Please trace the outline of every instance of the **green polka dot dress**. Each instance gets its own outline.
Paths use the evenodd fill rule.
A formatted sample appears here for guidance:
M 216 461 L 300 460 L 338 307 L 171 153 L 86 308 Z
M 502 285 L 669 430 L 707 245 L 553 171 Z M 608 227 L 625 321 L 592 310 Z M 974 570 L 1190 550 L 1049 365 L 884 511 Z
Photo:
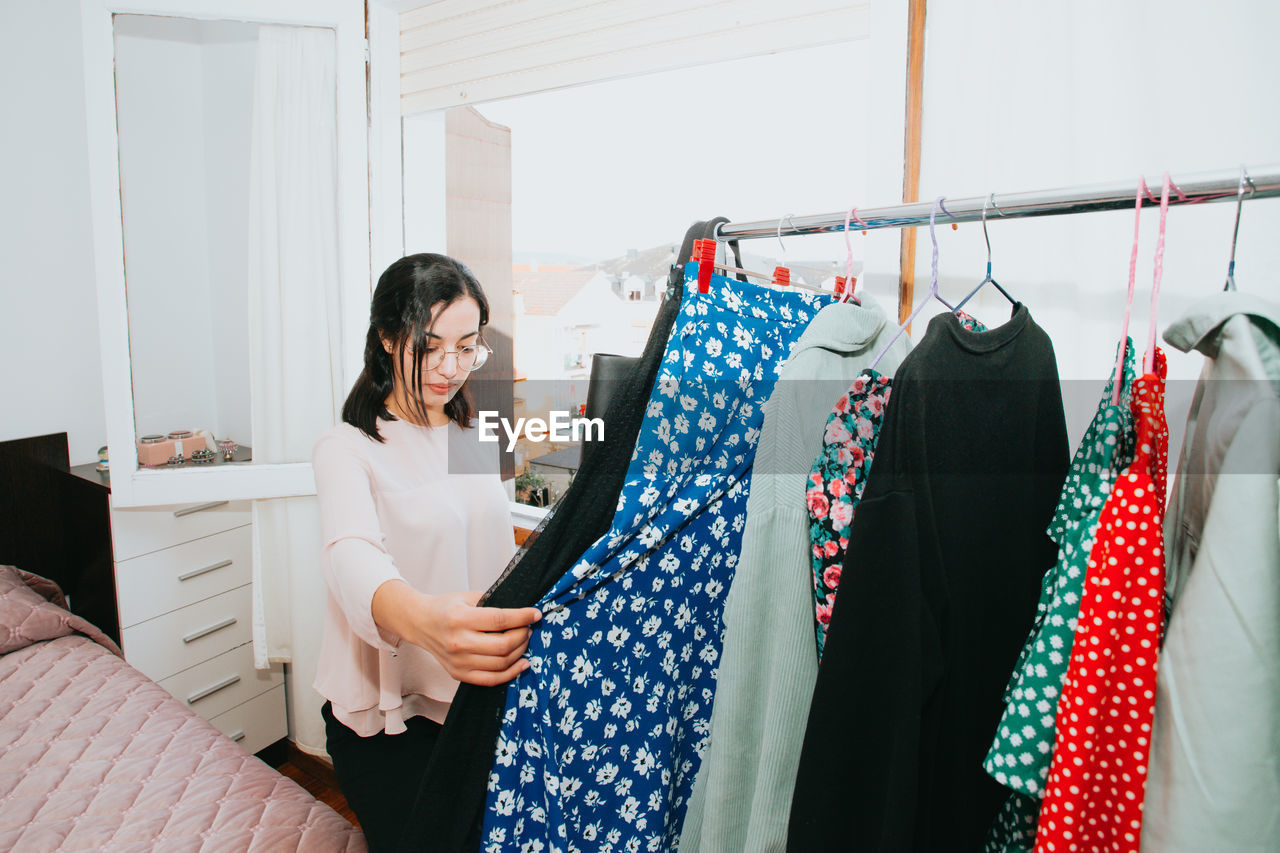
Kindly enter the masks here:
M 987 853 L 1010 853 L 1033 849 L 1038 812 L 1052 760 L 1058 699 L 1069 664 L 1088 563 L 1103 506 L 1120 472 L 1128 466 L 1134 453 L 1134 423 L 1128 406 L 1134 373 L 1132 340 L 1126 348 L 1119 404 L 1112 405 L 1113 381 L 1108 383 L 1096 413 L 1074 457 L 1048 533 L 1059 546 L 1057 563 L 1044 577 L 1034 622 L 1005 692 L 1006 708 L 983 766 L 991 776 L 1014 792 L 995 820 L 986 847 Z

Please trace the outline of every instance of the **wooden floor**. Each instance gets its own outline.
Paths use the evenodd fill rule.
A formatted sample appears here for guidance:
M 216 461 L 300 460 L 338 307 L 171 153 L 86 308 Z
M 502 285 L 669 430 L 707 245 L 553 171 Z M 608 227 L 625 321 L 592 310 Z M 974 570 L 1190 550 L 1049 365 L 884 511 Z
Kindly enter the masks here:
M 296 782 L 318 800 L 328 805 L 354 825 L 359 826 L 358 821 L 341 793 L 332 769 L 327 763 L 300 750 L 288 741 L 283 754 L 283 763 L 276 765 L 276 770 Z

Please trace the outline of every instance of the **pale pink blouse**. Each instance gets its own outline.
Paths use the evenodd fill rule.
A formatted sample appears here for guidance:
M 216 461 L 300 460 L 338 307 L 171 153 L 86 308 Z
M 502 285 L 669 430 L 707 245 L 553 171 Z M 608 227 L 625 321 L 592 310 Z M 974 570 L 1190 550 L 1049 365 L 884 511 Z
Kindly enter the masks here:
M 382 583 L 400 578 L 421 592 L 433 595 L 488 588 L 506 566 L 515 549 L 509 503 L 498 474 L 498 444 L 478 442 L 476 429 L 463 430 L 453 423 L 439 427 L 422 427 L 401 420 L 378 421 L 381 444 L 345 422 L 323 433 L 313 447 L 313 459 L 323 539 L 321 566 L 328 590 L 323 639 L 314 689 L 332 703 L 334 717 L 362 736 L 406 731 L 405 720 L 420 715 L 442 723 L 458 686 L 432 654 L 376 626 L 371 615 L 372 596 Z

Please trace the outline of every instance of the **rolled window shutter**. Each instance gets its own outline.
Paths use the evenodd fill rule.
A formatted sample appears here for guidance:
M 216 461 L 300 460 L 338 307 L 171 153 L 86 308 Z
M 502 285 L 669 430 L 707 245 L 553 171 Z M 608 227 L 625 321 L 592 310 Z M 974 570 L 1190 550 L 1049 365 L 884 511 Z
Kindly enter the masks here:
M 462 0 L 441 0 L 401 14 L 401 97 L 403 115 L 516 96 L 585 83 L 866 38 L 869 34 L 871 0 L 799 0 L 787 3 L 770 0 Z

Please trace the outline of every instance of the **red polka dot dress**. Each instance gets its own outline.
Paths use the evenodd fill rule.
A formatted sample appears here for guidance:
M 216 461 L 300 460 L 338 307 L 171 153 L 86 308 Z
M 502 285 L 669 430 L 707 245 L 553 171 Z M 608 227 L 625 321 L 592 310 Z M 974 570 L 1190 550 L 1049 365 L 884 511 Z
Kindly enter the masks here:
M 1057 741 L 1037 827 L 1035 853 L 1138 851 L 1155 700 L 1157 657 L 1162 626 L 1164 583 L 1163 514 L 1165 501 L 1168 430 L 1164 415 L 1165 355 L 1156 348 L 1154 370 L 1134 382 L 1131 407 L 1138 432 L 1134 461 L 1118 480 L 1104 506 L 1090 558 L 1068 673 L 1057 709 Z

